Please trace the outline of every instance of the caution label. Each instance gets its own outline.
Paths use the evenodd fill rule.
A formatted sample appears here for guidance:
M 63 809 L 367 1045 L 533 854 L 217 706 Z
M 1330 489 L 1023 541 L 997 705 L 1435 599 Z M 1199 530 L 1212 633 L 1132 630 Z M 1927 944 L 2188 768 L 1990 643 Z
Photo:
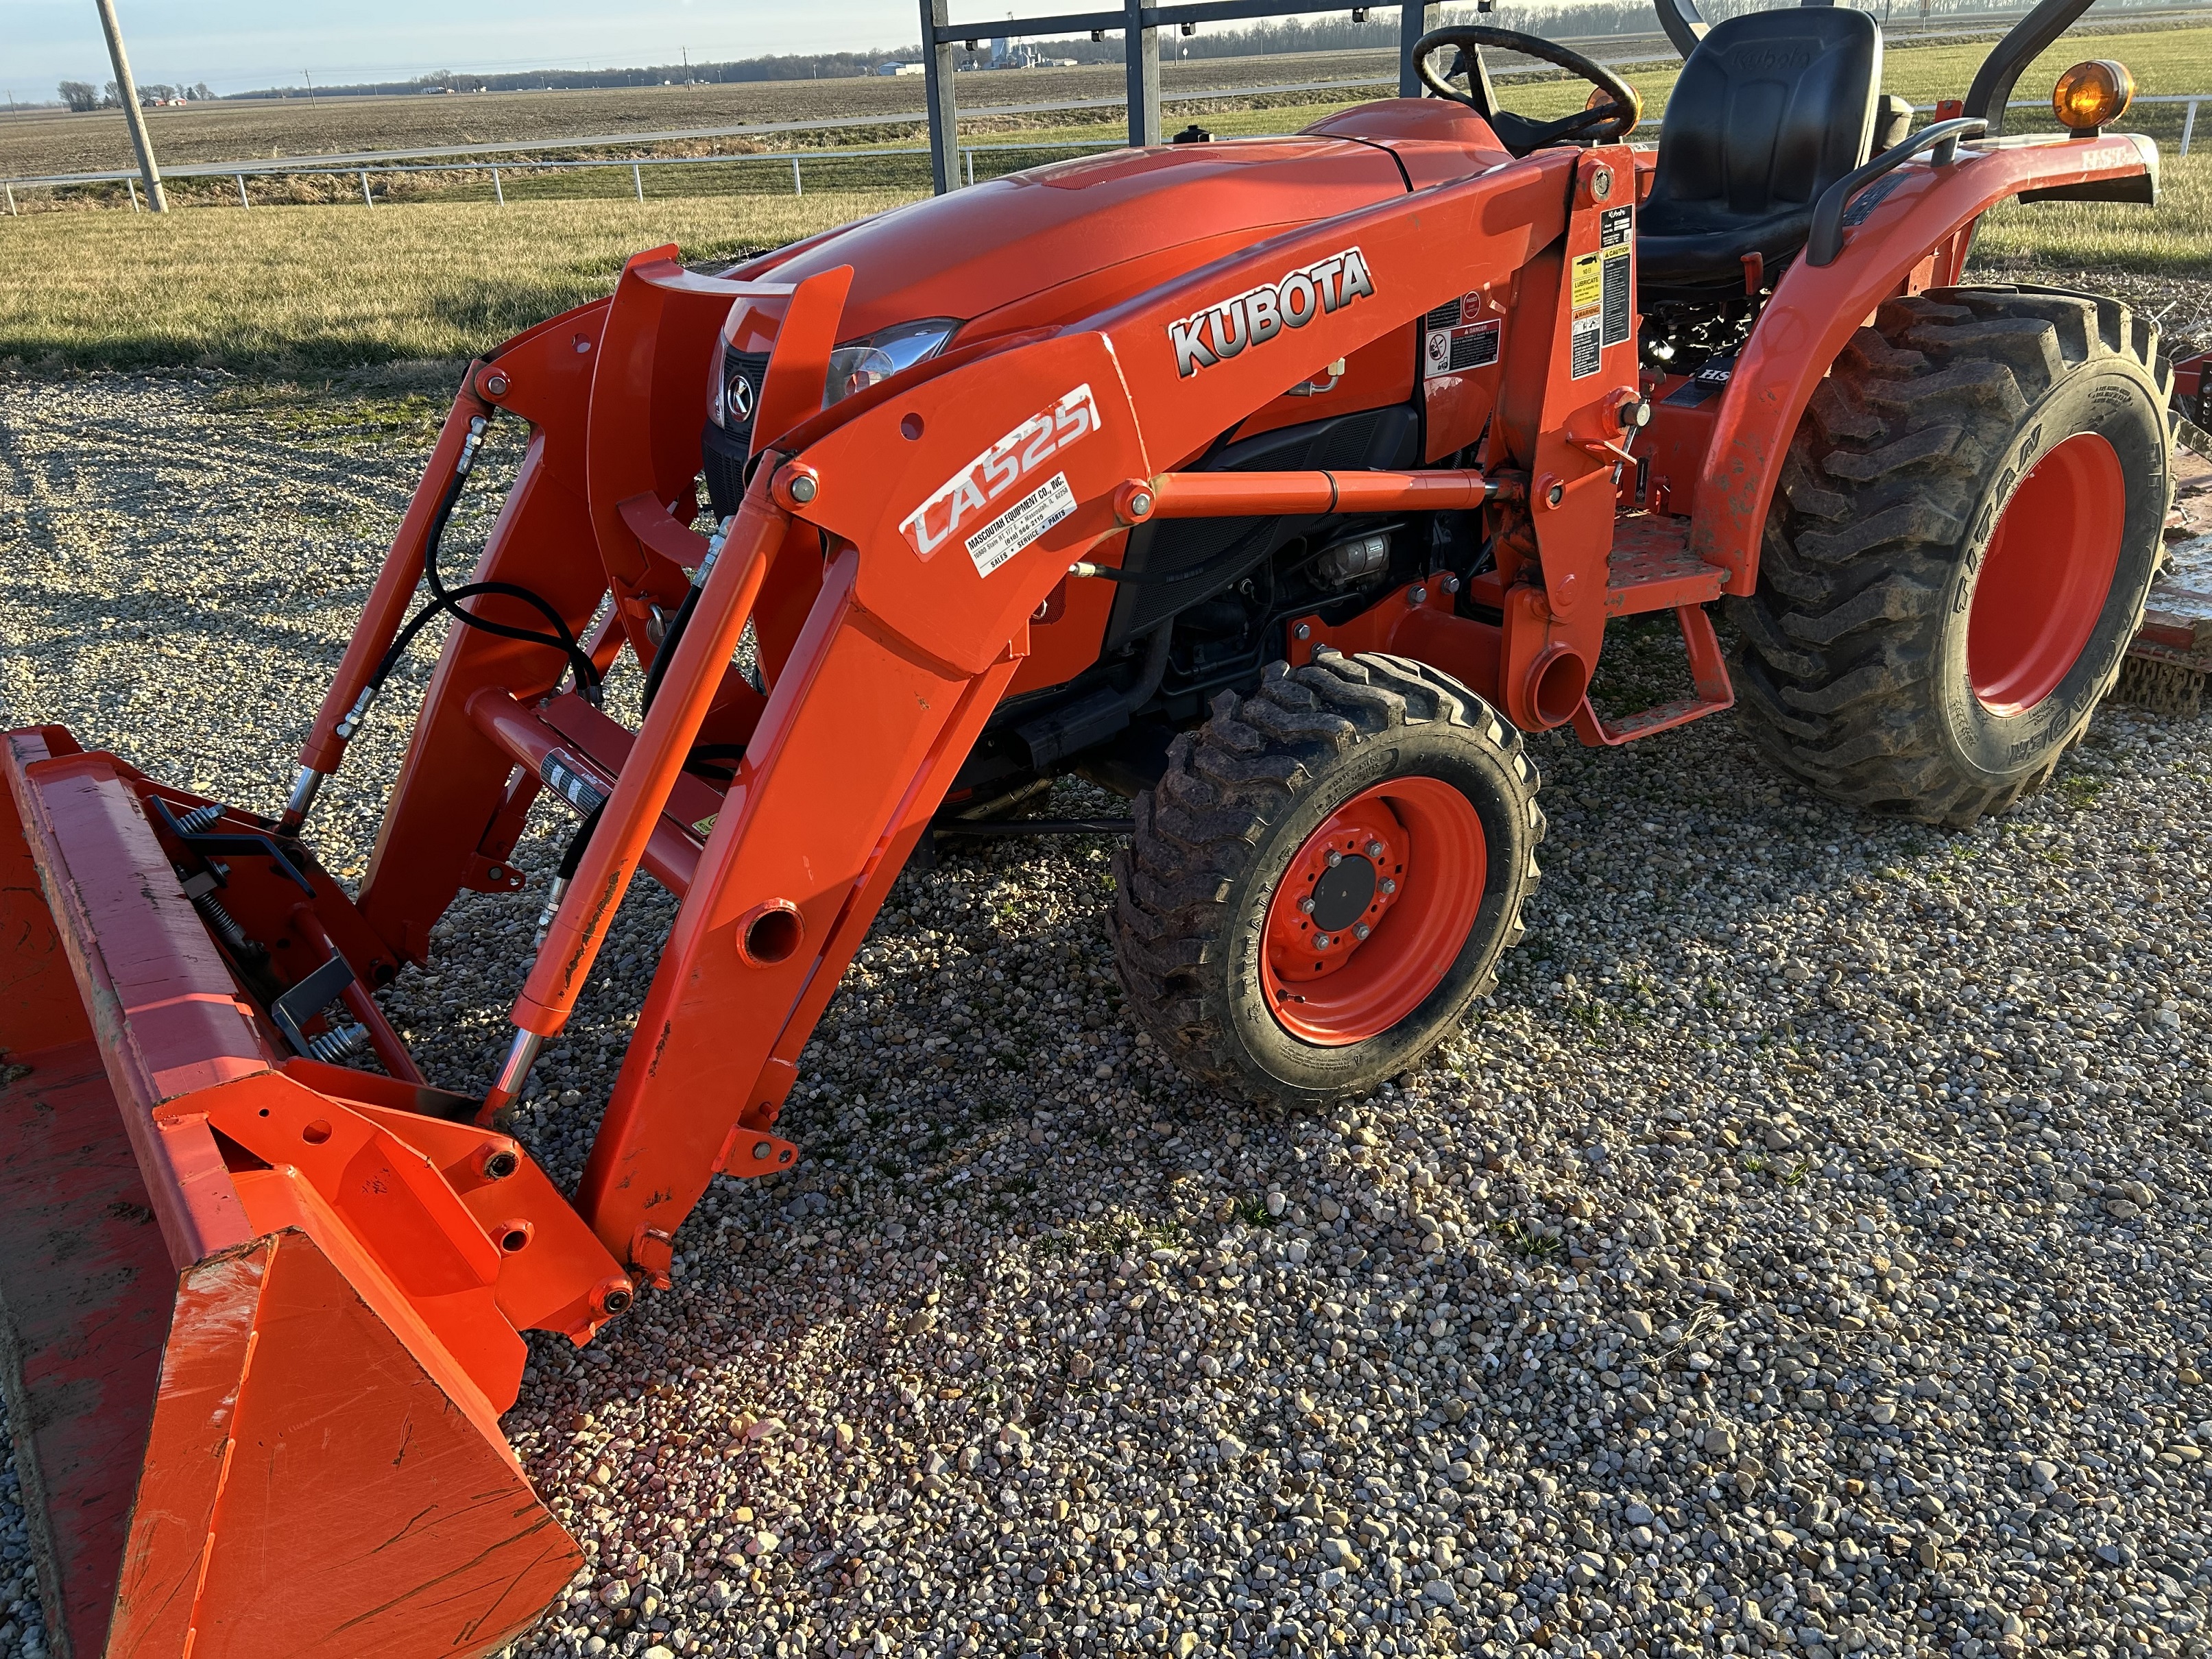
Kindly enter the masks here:
M 1571 379 L 1578 380 L 1597 374 L 1601 365 L 1601 317 L 1594 307 L 1588 315 L 1576 317 L 1571 324 Z
M 1602 343 L 1607 348 L 1626 342 L 1631 336 L 1633 313 L 1632 295 L 1632 251 L 1625 245 L 1607 249 L 1601 256 L 1602 276 Z

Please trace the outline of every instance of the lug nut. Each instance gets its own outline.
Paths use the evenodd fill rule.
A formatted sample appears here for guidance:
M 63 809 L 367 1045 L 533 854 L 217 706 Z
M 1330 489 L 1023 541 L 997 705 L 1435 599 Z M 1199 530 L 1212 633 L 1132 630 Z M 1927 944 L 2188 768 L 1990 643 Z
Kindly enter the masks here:
M 1314 944 L 1316 949 L 1328 949 L 1333 942 L 1331 937 L 1326 934 L 1318 934 L 1315 936 Z
M 1316 907 L 1314 899 L 1309 896 L 1297 900 L 1297 907 L 1302 914 L 1311 915 Z
M 1394 896 L 1398 890 L 1398 884 L 1392 878 L 1385 878 L 1380 884 L 1380 890 L 1386 896 Z
M 1369 938 L 1371 931 L 1367 923 L 1356 924 L 1352 931 L 1356 939 L 1364 941 Z
M 1370 840 L 1367 844 L 1364 850 L 1369 859 L 1379 859 L 1384 856 L 1387 850 L 1383 843 L 1377 840 Z
M 1340 865 L 1344 855 L 1338 850 L 1332 848 L 1326 853 L 1326 862 L 1329 867 L 1334 868 Z

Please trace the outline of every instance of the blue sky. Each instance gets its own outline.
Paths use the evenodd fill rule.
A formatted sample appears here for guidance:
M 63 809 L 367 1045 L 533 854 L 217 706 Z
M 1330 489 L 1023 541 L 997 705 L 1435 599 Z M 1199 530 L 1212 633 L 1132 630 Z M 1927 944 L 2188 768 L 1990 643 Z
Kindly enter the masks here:
M 370 5 L 263 0 L 117 0 L 135 76 L 141 82 L 206 82 L 218 94 L 300 82 L 304 69 L 320 82 L 398 79 L 443 69 L 483 72 L 673 62 L 686 46 L 695 62 L 794 52 L 900 46 L 919 38 L 919 6 L 911 0 L 374 0 Z M 0 91 L 49 100 L 62 77 L 101 82 L 112 77 L 94 0 L 3 0 L 0 16 Z M 955 18 L 981 18 L 1008 9 L 987 3 L 954 6 Z

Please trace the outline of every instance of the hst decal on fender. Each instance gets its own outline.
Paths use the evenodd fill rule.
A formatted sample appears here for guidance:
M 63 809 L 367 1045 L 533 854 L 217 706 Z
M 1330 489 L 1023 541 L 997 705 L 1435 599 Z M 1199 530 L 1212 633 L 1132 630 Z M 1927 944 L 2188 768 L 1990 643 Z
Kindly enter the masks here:
M 1101 416 L 1088 383 L 1079 385 L 1003 436 L 936 490 L 901 522 L 900 529 L 917 555 L 926 561 L 964 526 L 974 527 L 989 507 L 1053 457 L 1102 427 Z M 989 568 L 994 568 L 1018 550 L 1001 547 Z
M 1361 250 L 1355 246 L 1169 325 L 1167 331 L 1176 354 L 1179 377 L 1185 378 L 1276 337 L 1285 328 L 1297 329 L 1376 291 Z

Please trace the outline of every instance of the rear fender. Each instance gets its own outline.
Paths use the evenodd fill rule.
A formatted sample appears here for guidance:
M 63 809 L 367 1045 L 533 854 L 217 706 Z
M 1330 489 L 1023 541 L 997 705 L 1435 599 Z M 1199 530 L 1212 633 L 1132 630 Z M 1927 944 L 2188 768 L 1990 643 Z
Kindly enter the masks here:
M 1958 238 L 1952 264 L 1963 262 L 1965 240 L 1982 213 L 2021 191 L 2138 176 L 2148 171 L 2140 139 L 2118 135 L 2091 140 L 2035 137 L 1962 145 L 1949 167 L 1909 163 L 1875 182 L 1856 198 L 1846 214 L 1850 228 L 1840 257 L 1825 268 L 1798 258 L 1784 276 L 1737 361 L 1718 408 L 1698 488 L 1690 539 L 1693 554 L 1729 572 L 1725 592 L 1747 596 L 1756 589 L 1760 538 L 1784 455 L 1814 390 L 1851 336 L 1931 253 Z

